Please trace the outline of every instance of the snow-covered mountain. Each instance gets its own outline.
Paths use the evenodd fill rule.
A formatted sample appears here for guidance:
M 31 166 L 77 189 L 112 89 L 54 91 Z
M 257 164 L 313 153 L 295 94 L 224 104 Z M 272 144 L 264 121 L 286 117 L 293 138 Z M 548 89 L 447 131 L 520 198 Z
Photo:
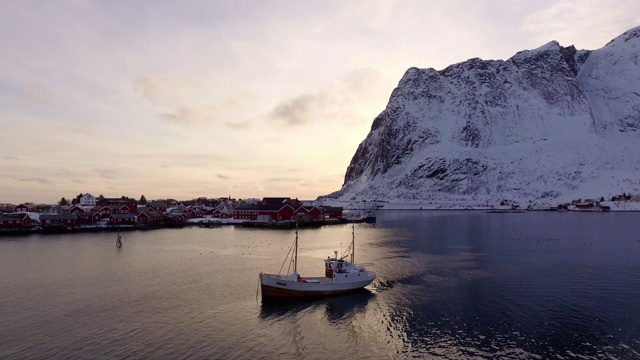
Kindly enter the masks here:
M 342 190 L 327 196 L 339 200 L 359 200 L 469 202 L 492 202 L 507 198 L 519 202 L 558 202 L 581 198 L 607 198 L 620 193 L 640 193 L 640 26 L 622 34 L 600 49 L 592 51 L 576 50 L 574 46 L 563 47 L 555 41 L 533 50 L 521 51 L 506 61 L 473 59 L 440 70 L 409 68 L 393 92 L 385 110 L 374 119 L 369 135 L 359 146 L 347 170 Z

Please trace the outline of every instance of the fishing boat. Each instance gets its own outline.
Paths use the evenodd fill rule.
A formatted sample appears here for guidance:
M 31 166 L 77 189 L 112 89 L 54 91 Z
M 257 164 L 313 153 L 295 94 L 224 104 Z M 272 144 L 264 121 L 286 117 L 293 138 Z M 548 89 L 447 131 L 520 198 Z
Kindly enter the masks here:
M 374 224 L 376 223 L 376 216 L 373 210 L 369 210 L 365 213 L 364 220 L 365 223 Z
M 376 217 L 375 213 L 371 210 L 367 210 L 363 216 L 360 212 L 349 214 L 346 216 L 339 218 L 342 223 L 363 223 L 376 224 Z
M 303 277 L 297 271 L 298 235 L 298 228 L 296 228 L 296 235 L 294 243 L 290 249 L 280 270 L 280 272 L 290 257 L 289 270 L 293 267 L 293 271 L 287 274 L 273 274 L 259 273 L 262 302 L 275 301 L 287 301 L 330 296 L 353 292 L 361 290 L 376 279 L 376 274 L 366 269 L 365 264 L 354 264 L 355 232 L 355 227 L 353 227 L 351 243 L 343 256 L 338 257 L 338 251 L 334 251 L 334 256 L 324 260 L 324 276 L 316 277 Z

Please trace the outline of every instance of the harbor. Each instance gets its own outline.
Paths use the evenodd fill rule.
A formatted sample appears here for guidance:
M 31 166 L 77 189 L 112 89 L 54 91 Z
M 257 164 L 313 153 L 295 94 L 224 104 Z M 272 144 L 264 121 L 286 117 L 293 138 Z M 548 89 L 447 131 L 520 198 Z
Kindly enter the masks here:
M 274 231 L 236 226 L 167 228 L 150 231 L 122 232 L 122 249 L 114 247 L 117 232 L 67 233 L 51 236 L 36 234 L 21 239 L 0 239 L 0 286 L 3 290 L 0 315 L 6 327 L 0 333 L 0 358 L 239 358 L 326 359 L 325 349 L 366 359 L 415 358 L 557 358 L 564 357 L 633 359 L 640 350 L 640 314 L 635 300 L 640 296 L 640 250 L 638 213 L 581 213 L 525 212 L 513 216 L 464 211 L 389 210 L 378 212 L 377 225 L 355 224 L 356 258 L 377 274 L 377 279 L 360 293 L 288 305 L 261 304 L 258 273 L 268 270 L 278 271 L 295 234 L 293 230 Z M 327 250 L 343 252 L 352 240 L 352 224 L 300 229 L 299 272 L 305 276 L 323 276 Z

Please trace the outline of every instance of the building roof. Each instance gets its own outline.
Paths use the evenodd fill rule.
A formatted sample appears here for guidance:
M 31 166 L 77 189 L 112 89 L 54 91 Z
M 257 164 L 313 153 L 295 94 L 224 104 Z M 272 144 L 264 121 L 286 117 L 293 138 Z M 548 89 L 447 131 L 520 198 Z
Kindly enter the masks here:
M 22 206 L 30 208 L 34 208 L 37 206 L 33 203 L 28 202 L 26 203 L 22 203 L 16 206 L 16 207 L 20 207 Z
M 157 211 L 144 211 L 138 214 L 139 216 L 144 215 L 149 217 L 150 218 L 164 218 L 164 213 Z
M 44 215 L 40 215 L 40 220 L 64 220 L 73 219 L 74 221 L 78 217 L 74 214 L 42 214 Z
M 289 197 L 266 197 L 262 199 L 262 203 L 266 205 L 275 205 L 277 204 L 282 205 L 291 200 L 291 198 Z
M 129 198 L 124 199 L 120 198 L 106 198 L 102 199 L 98 198 L 97 201 L 98 202 L 102 202 L 107 201 L 111 204 L 121 204 L 136 203 L 137 205 L 137 201 L 135 199 Z
M 321 210 L 325 212 L 332 211 L 343 211 L 343 207 L 327 206 L 318 206 Z
M 111 217 L 113 217 L 115 219 L 135 219 L 136 217 L 136 215 L 132 214 L 112 214 Z
M 99 213 L 95 211 L 83 211 L 81 212 L 76 212 L 75 214 L 77 217 L 82 216 L 94 216 L 99 215 Z
M 315 208 L 318 208 L 318 210 L 323 210 L 319 208 L 319 207 L 311 205 L 304 205 L 306 206 L 301 206 L 301 208 L 306 209 L 304 210 L 310 211 Z
M 17 212 L 19 213 L 14 213 L 0 214 L 0 218 L 7 219 L 24 219 L 25 216 L 28 216 L 28 214 L 23 212 Z
M 289 207 L 293 209 L 290 205 L 281 203 L 277 204 L 242 204 L 236 207 L 233 211 L 278 211 L 285 207 Z

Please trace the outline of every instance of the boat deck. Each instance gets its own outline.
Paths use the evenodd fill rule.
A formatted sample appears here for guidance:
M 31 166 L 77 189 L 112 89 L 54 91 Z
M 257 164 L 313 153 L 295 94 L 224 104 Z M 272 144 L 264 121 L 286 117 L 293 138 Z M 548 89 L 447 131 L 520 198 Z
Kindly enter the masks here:
M 333 280 L 329 278 L 325 277 L 302 277 L 300 281 L 303 282 L 309 283 L 326 284 L 333 283 Z

